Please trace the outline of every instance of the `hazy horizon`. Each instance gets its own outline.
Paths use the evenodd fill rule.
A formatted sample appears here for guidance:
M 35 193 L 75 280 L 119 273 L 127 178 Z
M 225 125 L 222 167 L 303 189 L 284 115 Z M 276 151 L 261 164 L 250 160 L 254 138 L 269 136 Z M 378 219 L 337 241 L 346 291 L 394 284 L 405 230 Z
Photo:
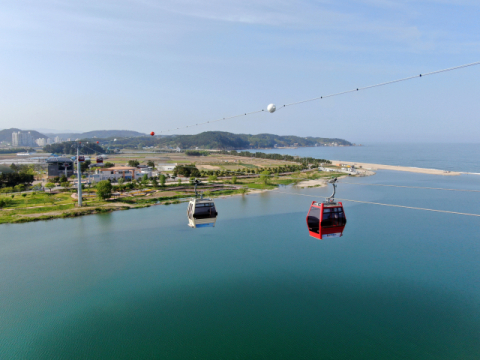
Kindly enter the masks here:
M 480 3 L 466 0 L 457 1 L 431 0 L 408 2 L 392 0 L 352 0 L 340 3 L 325 1 L 274 2 L 270 0 L 244 1 L 192 1 L 120 0 L 114 3 L 102 0 L 74 3 L 64 0 L 20 1 L 0 4 L 0 113 L 0 128 L 45 129 L 76 129 L 81 132 L 103 129 L 126 129 L 146 133 L 185 126 L 266 108 L 269 103 L 284 104 L 473 62 L 480 60 Z M 341 138 L 355 143 L 392 142 L 476 143 L 480 137 L 479 66 L 468 68 L 291 107 L 272 114 L 266 112 L 232 120 L 178 130 L 182 134 L 218 131 Z

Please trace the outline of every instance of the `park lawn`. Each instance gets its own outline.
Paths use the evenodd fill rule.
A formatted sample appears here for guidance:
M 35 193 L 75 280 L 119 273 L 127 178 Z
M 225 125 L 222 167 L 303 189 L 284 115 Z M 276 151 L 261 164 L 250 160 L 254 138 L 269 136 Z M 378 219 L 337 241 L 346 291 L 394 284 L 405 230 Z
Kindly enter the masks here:
M 10 204 L 5 207 L 5 209 L 11 209 L 31 207 L 42 207 L 48 204 L 54 204 L 58 205 L 63 204 L 71 204 L 72 202 L 71 193 L 37 193 L 34 195 L 31 193 L 24 193 L 27 195 L 24 197 L 17 193 L 12 199 L 10 195 L 0 197 L 11 200 Z
M 258 168 L 258 166 L 254 166 L 256 165 L 240 162 L 237 164 L 241 167 L 247 168 L 250 169 L 254 169 Z

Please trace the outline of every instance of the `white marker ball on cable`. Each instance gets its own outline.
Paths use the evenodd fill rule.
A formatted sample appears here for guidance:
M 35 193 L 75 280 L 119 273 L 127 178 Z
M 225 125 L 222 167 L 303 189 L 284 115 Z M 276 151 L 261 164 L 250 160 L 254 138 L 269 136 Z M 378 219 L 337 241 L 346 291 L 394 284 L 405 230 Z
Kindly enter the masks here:
M 276 111 L 276 106 L 273 104 L 269 104 L 267 108 L 267 112 L 268 110 L 271 114 L 272 113 Z

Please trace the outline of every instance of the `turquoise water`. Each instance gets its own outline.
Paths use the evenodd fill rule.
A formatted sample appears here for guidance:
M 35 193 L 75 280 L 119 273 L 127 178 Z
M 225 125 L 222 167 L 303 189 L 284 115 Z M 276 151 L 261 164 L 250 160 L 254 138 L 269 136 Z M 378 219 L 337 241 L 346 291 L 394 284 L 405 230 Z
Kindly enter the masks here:
M 344 203 L 348 221 L 343 238 L 320 241 L 308 236 L 305 219 L 309 204 L 314 199 L 294 194 L 316 195 L 321 200 L 331 192 L 328 188 L 305 189 L 283 188 L 278 191 L 215 200 L 220 215 L 215 228 L 194 230 L 187 227 L 186 204 L 154 207 L 108 214 L 0 227 L 0 357 L 7 359 L 249 359 L 480 359 L 479 218 L 359 204 Z M 339 197 L 474 213 L 479 213 L 480 194 L 339 184 Z M 468 189 L 478 189 L 477 176 L 448 177 L 381 171 L 376 176 L 354 180 L 367 183 L 388 183 Z
M 293 149 L 280 149 L 260 150 L 261 152 L 286 154 L 327 159 L 360 162 L 389 165 L 406 166 L 464 172 L 480 173 L 480 143 L 476 144 L 426 144 L 413 143 L 409 144 L 401 143 L 373 143 L 358 147 L 312 147 Z

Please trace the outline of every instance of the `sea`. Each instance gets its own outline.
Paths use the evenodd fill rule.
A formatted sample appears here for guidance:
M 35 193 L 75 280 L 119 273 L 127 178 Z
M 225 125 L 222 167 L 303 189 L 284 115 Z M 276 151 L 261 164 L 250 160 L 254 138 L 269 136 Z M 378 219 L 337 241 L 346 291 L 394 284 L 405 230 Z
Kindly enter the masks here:
M 260 152 L 285 154 L 326 159 L 389 165 L 414 167 L 445 170 L 450 171 L 472 173 L 480 173 L 480 143 L 472 144 L 451 143 L 439 144 L 433 143 L 429 144 L 411 143 L 373 143 L 360 146 L 336 147 L 304 147 L 293 149 L 273 149 L 259 150 Z
M 187 226 L 186 203 L 33 223 L 0 225 L 0 359 L 411 359 L 480 359 L 480 217 L 344 201 L 347 223 L 342 237 L 322 240 L 309 237 L 305 217 L 313 200 L 322 200 L 331 193 L 331 189 L 284 186 L 276 191 L 214 199 L 219 214 L 215 228 L 192 229 Z M 384 170 L 371 177 L 341 180 L 336 193 L 340 198 L 480 215 L 480 179 L 478 175 L 443 176 Z M 384 154 L 376 154 L 372 147 L 314 148 L 289 150 L 291 154 L 356 161 L 478 172 L 478 145 L 468 145 L 438 153 L 427 145 L 417 148 L 384 145 Z M 392 184 L 418 188 L 374 186 Z M 425 189 L 420 187 L 455 189 L 463 191 Z M 437 162 L 440 156 L 445 156 L 445 162 Z

